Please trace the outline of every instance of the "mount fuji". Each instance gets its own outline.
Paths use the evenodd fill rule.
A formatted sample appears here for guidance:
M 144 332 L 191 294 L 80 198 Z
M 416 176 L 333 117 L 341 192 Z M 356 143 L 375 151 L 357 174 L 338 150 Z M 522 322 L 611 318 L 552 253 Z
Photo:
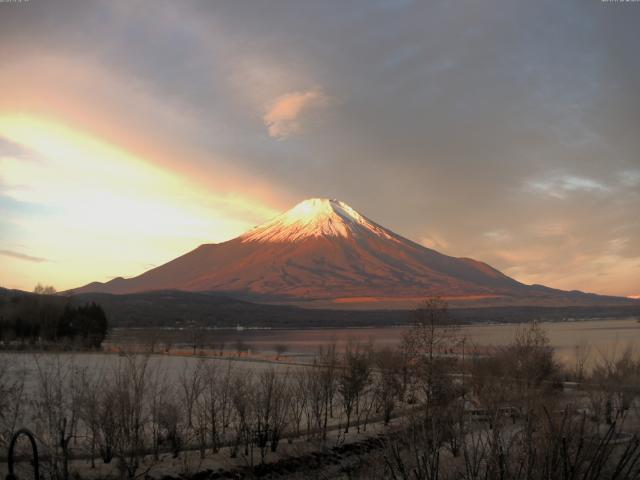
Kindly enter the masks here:
M 300 203 L 290 210 L 234 239 L 218 244 L 205 244 L 165 264 L 129 279 L 119 277 L 105 283 L 94 282 L 73 291 L 77 293 L 96 292 L 122 294 L 162 290 L 176 290 L 206 292 L 222 292 L 243 298 L 267 302 L 294 303 L 316 306 L 369 306 L 385 308 L 412 304 L 427 296 L 441 295 L 456 304 L 519 305 L 555 305 L 618 304 L 624 299 L 557 290 L 538 285 L 526 285 L 511 278 L 485 263 L 468 258 L 457 258 L 445 255 L 402 237 L 367 218 L 345 203 L 334 199 L 314 198 Z

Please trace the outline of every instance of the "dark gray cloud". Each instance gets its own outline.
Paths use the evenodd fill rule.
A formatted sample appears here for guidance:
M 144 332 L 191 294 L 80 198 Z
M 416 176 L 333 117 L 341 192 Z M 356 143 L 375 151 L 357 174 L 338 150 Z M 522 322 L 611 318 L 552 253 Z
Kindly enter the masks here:
M 438 246 L 448 254 L 478 257 L 527 281 L 543 281 L 566 288 L 574 281 L 583 289 L 606 289 L 605 282 L 588 283 L 587 276 L 612 275 L 612 291 L 628 294 L 640 292 L 640 275 L 630 265 L 640 264 L 640 225 L 635 212 L 640 211 L 640 107 L 639 4 L 592 1 L 432 1 L 273 2 L 139 1 L 134 2 L 34 1 L 18 6 L 0 5 L 0 55 L 7 64 L 43 54 L 98 62 L 189 118 L 188 128 L 176 129 L 173 141 L 228 159 L 269 182 L 290 201 L 312 196 L 339 197 L 374 219 L 417 241 L 439 238 Z M 316 90 L 327 96 L 326 106 L 308 112 L 294 134 L 280 140 L 270 137 L 263 120 L 267 106 L 283 94 Z M 204 156 L 181 159 L 208 175 L 216 175 L 216 166 Z

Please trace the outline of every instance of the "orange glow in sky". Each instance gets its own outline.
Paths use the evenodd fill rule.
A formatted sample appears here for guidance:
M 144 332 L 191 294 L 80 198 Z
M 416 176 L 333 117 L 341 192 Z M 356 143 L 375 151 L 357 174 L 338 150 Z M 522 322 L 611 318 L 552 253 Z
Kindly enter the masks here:
M 193 248 L 204 241 L 217 242 L 232 238 L 253 225 L 242 219 L 242 214 L 267 218 L 277 213 L 248 198 L 237 196 L 220 196 L 204 189 L 189 179 L 150 164 L 116 147 L 79 131 L 46 119 L 17 114 L 2 114 L 0 118 L 0 137 L 20 147 L 27 154 L 0 156 L 0 178 L 6 193 L 13 201 L 26 206 L 37 206 L 38 214 L 24 215 L 14 220 L 21 233 L 10 251 L 40 260 L 28 261 L 16 255 L 2 257 L 2 274 L 15 279 L 14 287 L 30 289 L 35 279 L 55 285 L 59 289 L 71 288 L 93 280 L 104 280 L 111 276 L 137 274 Z

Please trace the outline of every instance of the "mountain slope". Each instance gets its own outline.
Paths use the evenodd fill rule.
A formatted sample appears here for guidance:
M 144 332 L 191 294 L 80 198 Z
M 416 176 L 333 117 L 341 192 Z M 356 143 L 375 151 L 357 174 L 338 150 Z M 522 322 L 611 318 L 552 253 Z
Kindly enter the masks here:
M 96 282 L 80 288 L 75 292 L 131 293 L 158 290 L 211 291 L 233 293 L 263 300 L 327 300 L 340 303 L 379 301 L 383 299 L 415 299 L 432 295 L 461 299 L 540 298 L 563 296 L 564 292 L 537 286 L 525 286 L 486 264 L 471 259 L 446 256 L 402 237 L 361 215 L 342 201 L 323 199 L 311 199 L 300 203 L 284 214 L 232 240 L 218 244 L 205 244 L 182 256 L 131 279 L 118 278 L 104 284 Z

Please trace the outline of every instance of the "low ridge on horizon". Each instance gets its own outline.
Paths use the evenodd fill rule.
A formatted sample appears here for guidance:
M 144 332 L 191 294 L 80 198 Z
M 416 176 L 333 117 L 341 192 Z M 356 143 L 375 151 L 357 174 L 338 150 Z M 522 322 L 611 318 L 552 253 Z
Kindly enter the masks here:
M 576 292 L 565 292 L 538 285 L 524 285 L 485 263 L 468 258 L 457 258 L 442 254 L 403 237 L 369 219 L 344 202 L 328 198 L 310 198 L 299 203 L 289 210 L 233 239 L 217 244 L 205 244 L 167 263 L 129 279 L 119 277 L 105 283 L 94 282 L 74 290 L 78 293 L 95 292 L 121 294 L 160 290 L 174 290 L 222 292 L 247 298 L 281 302 L 320 301 L 344 305 L 353 303 L 378 304 L 383 301 L 417 300 L 428 296 L 437 295 L 460 301 L 483 301 L 489 304 L 555 305 L 596 304 L 620 299 Z

